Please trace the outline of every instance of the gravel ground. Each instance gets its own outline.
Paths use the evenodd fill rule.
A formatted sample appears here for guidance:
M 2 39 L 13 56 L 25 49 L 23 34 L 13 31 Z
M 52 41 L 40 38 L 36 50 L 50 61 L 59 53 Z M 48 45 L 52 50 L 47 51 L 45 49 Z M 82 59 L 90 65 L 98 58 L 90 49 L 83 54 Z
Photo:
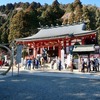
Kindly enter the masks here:
M 45 76 L 27 75 L 20 75 L 18 76 L 8 77 L 0 79 L 0 100 L 100 100 L 100 80 L 98 79 L 93 79 L 81 78 L 77 78 L 59 77 Z

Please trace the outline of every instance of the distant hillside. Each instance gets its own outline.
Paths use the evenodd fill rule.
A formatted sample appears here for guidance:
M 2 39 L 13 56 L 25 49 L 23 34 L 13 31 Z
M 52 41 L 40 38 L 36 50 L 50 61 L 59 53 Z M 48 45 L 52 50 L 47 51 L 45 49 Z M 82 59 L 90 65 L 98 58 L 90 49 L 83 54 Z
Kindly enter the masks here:
M 50 26 L 54 26 L 56 25 L 77 23 L 78 22 L 83 21 L 87 22 L 87 30 L 94 30 L 98 29 L 98 42 L 100 42 L 100 8 L 96 7 L 97 6 L 87 5 L 83 5 L 81 1 L 82 0 L 73 0 L 75 1 L 69 4 L 61 4 L 56 0 L 54 0 L 51 5 L 46 4 L 42 5 L 40 3 L 34 2 L 30 3 L 26 2 L 26 3 L 21 2 L 17 3 L 14 4 L 10 3 L 9 4 L 0 6 L 0 43 L 6 43 L 11 42 L 14 38 L 25 37 L 35 34 L 38 30 L 37 28 L 40 27 L 46 26 L 46 25 Z

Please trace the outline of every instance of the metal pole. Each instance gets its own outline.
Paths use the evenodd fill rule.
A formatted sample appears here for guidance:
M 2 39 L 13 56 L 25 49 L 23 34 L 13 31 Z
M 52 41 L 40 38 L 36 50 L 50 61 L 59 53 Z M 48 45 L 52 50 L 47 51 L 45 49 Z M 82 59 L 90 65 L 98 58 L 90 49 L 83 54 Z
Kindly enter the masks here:
M 19 62 L 18 64 L 18 76 L 19 74 Z
M 12 77 L 13 75 L 13 67 L 14 55 L 14 47 L 12 45 Z

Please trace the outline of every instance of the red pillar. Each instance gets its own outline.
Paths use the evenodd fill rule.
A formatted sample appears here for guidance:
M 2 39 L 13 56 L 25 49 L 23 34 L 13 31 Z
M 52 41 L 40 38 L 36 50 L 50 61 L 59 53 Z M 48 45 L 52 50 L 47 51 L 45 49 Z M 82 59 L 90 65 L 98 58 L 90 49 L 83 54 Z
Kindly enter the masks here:
M 82 45 L 86 44 L 85 43 L 85 40 L 83 38 L 82 40 Z
M 64 49 L 66 55 L 66 40 L 64 40 Z
M 71 46 L 71 38 L 69 41 L 69 46 Z

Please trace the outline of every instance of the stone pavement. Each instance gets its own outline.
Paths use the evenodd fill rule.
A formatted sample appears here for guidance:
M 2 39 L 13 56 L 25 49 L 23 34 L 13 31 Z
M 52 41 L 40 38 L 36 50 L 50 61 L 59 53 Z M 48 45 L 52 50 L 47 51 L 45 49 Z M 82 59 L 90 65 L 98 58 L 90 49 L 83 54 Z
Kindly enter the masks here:
M 19 68 L 19 74 L 18 72 L 18 68 L 16 67 L 13 68 L 13 72 L 12 74 L 12 70 L 11 68 L 10 72 L 6 73 L 8 74 L 4 76 L 0 75 L 0 78 L 9 77 L 10 76 L 24 74 L 33 75 L 44 76 L 48 76 L 63 77 L 68 77 L 79 78 L 83 78 L 96 79 L 100 79 L 100 72 L 93 72 L 89 73 L 85 72 L 85 73 L 80 72 L 77 70 L 73 70 L 73 72 L 72 72 L 69 70 L 60 70 L 62 71 L 47 68 L 41 68 L 32 70 L 34 69 L 28 70 L 23 68 L 25 67 L 23 67 Z

